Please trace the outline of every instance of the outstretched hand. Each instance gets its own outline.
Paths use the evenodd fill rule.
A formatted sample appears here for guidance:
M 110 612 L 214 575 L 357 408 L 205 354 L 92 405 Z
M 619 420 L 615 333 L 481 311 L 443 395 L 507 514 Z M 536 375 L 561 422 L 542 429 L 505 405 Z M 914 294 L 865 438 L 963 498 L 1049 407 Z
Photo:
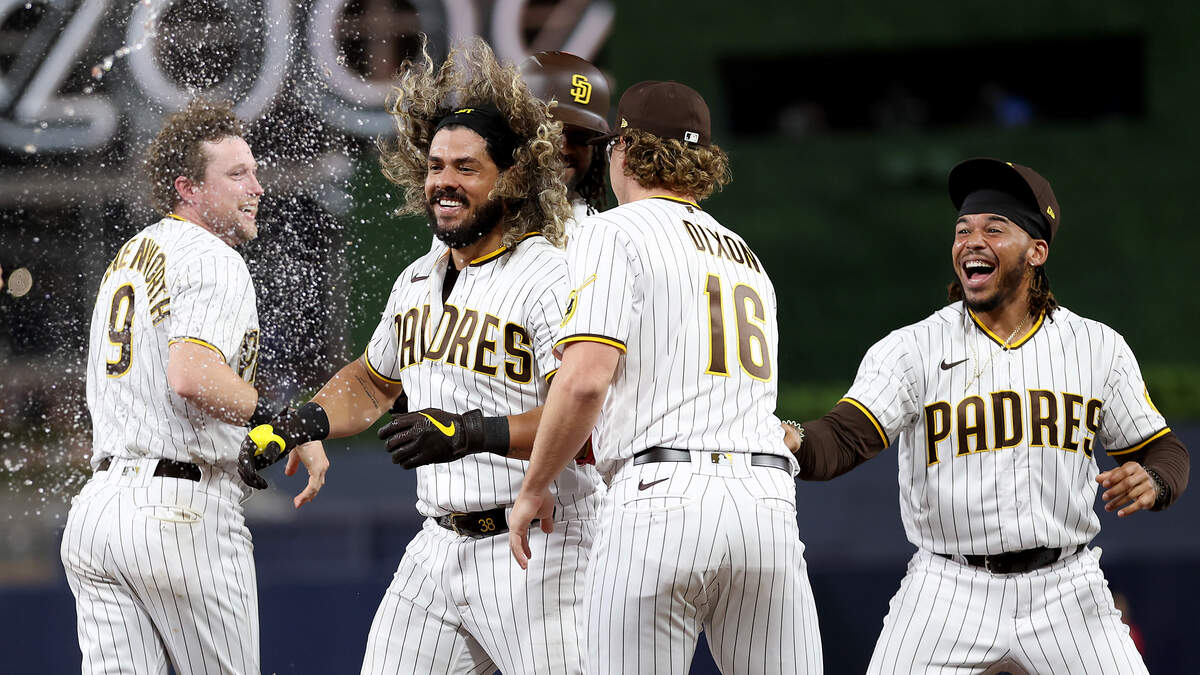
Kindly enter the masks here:
M 1107 490 L 1101 495 L 1105 502 L 1105 510 L 1110 512 L 1119 508 L 1118 517 L 1123 517 L 1144 510 L 1151 510 L 1157 497 L 1157 489 L 1154 481 L 1141 464 L 1129 461 L 1113 469 L 1103 472 L 1096 476 L 1096 481 Z
M 314 441 L 299 446 L 288 456 L 288 460 L 285 470 L 285 475 L 294 475 L 298 469 L 299 464 L 303 462 L 309 474 L 307 486 L 293 498 L 294 507 L 298 509 L 303 505 L 312 501 L 322 488 L 325 482 L 325 475 L 331 465 L 320 441 Z

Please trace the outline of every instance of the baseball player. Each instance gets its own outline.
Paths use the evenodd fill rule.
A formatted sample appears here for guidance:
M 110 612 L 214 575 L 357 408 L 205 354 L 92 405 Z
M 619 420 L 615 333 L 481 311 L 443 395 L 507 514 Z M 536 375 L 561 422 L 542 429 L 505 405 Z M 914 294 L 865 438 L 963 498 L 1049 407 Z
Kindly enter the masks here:
M 245 263 L 233 247 L 255 238 L 258 204 L 263 191 L 256 178 L 256 163 L 237 119 L 227 105 L 196 102 L 168 119 L 147 154 L 153 202 L 166 216 L 126 241 L 104 273 L 92 318 L 87 367 L 87 399 L 93 422 L 93 475 L 71 505 L 60 553 L 76 603 L 83 673 L 167 673 L 168 664 L 180 675 L 196 673 L 258 674 L 259 640 L 256 585 L 250 534 L 245 525 L 241 503 L 248 493 L 237 474 L 237 453 L 245 425 L 271 417 L 254 388 L 259 342 L 255 295 Z M 312 476 L 298 503 L 315 495 L 328 464 L 318 443 L 301 450 Z
M 869 349 L 847 394 L 825 418 L 790 429 L 789 447 L 797 445 L 802 479 L 831 479 L 895 443 L 898 451 L 901 515 L 908 538 L 918 549 L 892 602 L 870 664 L 869 673 L 956 673 L 981 671 L 998 662 L 1011 661 L 1030 673 L 1143 673 L 1147 671 L 1114 604 L 1098 562 L 1099 550 L 1087 546 L 1101 526 L 1093 508 L 1098 482 L 1104 489 L 1105 509 L 1123 515 L 1165 508 L 1184 490 L 1189 466 L 1187 451 L 1152 404 L 1133 352 L 1116 331 L 1057 305 L 1044 268 L 1062 213 L 1049 183 L 1029 167 L 980 157 L 958 164 L 949 175 L 949 193 L 957 211 L 951 255 L 955 276 L 948 305 L 920 322 L 895 331 Z M 1095 455 L 1101 448 L 1120 465 L 1100 473 Z
M 568 222 L 566 234 L 569 238 L 577 222 L 590 215 L 607 209 L 605 180 L 606 166 L 604 155 L 589 142 L 596 137 L 610 132 L 607 118 L 610 102 L 610 87 L 607 79 L 597 67 L 582 58 L 565 52 L 550 51 L 535 53 L 520 64 L 521 75 L 535 96 L 547 102 L 554 101 L 550 116 L 563 124 L 561 153 L 564 165 L 562 175 L 575 216 Z
M 571 210 L 559 173 L 558 125 L 548 117 L 548 106 L 531 95 L 514 66 L 501 66 L 485 43 L 477 39 L 466 49 L 455 49 L 437 71 L 429 59 L 405 66 L 391 108 L 398 126 L 398 148 L 383 151 L 385 175 L 405 189 L 407 211 L 424 212 L 441 246 L 415 261 L 397 277 L 381 321 L 363 357 L 343 368 L 308 404 L 252 431 L 242 453 L 247 465 L 262 466 L 305 439 L 356 434 L 371 425 L 402 392 L 414 413 L 399 416 L 382 430 L 397 463 L 412 466 L 422 452 L 435 451 L 457 460 L 417 469 L 417 509 L 427 519 L 403 557 L 373 620 L 362 666 L 363 674 L 428 672 L 583 673 L 578 631 L 584 586 L 582 572 L 598 506 L 599 477 L 592 465 L 574 465 L 553 481 L 556 531 L 538 539 L 549 553 L 531 573 L 522 573 L 507 552 L 506 513 L 515 498 L 528 463 L 504 456 L 511 450 L 529 452 L 537 423 L 520 414 L 543 404 L 556 364 L 551 348 L 568 288 L 564 255 L 558 247 Z
M 588 569 L 586 642 L 588 673 L 687 673 L 700 630 L 704 630 L 717 664 L 726 673 L 820 673 L 822 666 L 819 629 L 796 522 L 794 464 L 773 411 L 776 403 L 777 324 L 774 288 L 758 257 L 742 238 L 704 212 L 698 203 L 729 180 L 727 156 L 711 142 L 708 107 L 697 92 L 679 83 L 648 81 L 634 85 L 620 98 L 618 131 L 600 140 L 608 142 L 611 184 L 620 206 L 585 220 L 567 245 L 571 287 L 556 345 L 563 359 L 537 433 L 531 464 L 509 519 L 512 554 L 523 567 L 553 554 L 528 528 L 539 517 L 541 534 L 554 531 L 552 483 L 595 426 L 593 438 L 598 468 L 610 485 Z

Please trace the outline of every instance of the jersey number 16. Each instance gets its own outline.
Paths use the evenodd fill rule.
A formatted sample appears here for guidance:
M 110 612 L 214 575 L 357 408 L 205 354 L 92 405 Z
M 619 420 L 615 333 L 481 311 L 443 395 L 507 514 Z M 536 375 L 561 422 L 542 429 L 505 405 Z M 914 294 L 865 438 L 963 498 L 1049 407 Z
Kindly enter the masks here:
M 766 322 L 765 306 L 757 291 L 746 284 L 736 284 L 732 294 L 734 315 L 736 319 L 736 338 L 738 361 L 743 371 L 752 378 L 761 381 L 769 381 L 772 375 L 772 369 L 767 339 L 764 330 Z M 705 293 L 708 297 L 708 305 L 710 336 L 710 354 L 707 374 L 726 376 L 730 375 L 727 363 L 726 328 L 721 279 L 717 275 L 708 274 L 705 281 Z

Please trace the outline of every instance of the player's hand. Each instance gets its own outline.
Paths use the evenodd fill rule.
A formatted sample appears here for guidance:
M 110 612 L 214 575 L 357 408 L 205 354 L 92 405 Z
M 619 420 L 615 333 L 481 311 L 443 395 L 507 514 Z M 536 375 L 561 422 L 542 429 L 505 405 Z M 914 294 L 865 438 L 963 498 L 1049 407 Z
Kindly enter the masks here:
M 433 408 L 427 408 L 420 411 L 395 415 L 392 421 L 379 431 L 379 436 L 385 443 L 387 449 L 391 454 L 393 463 L 400 464 L 407 469 L 435 463 L 451 462 L 473 453 L 485 451 L 483 416 L 481 410 L 471 410 L 460 415 Z
M 1103 472 L 1096 476 L 1096 481 L 1107 490 L 1101 495 L 1105 502 L 1105 510 L 1110 512 L 1119 508 L 1118 517 L 1122 517 L 1144 510 L 1150 510 L 1154 505 L 1157 495 L 1156 485 L 1143 466 L 1137 462 L 1129 461 L 1116 468 Z
M 286 441 L 274 431 L 272 424 L 263 424 L 252 429 L 243 440 L 239 450 L 238 463 L 238 472 L 242 479 L 251 487 L 257 489 L 267 489 L 268 482 L 258 474 L 259 470 L 273 464 L 286 454 Z
M 239 474 L 246 483 L 255 489 L 266 489 L 269 485 L 258 472 L 285 457 L 297 446 L 312 440 L 319 440 L 327 437 L 329 430 L 328 419 L 323 409 L 316 403 L 310 401 L 299 409 L 285 408 L 267 423 L 253 427 L 243 441 L 239 450 L 238 465 Z
M 529 544 L 529 528 L 533 520 L 540 519 L 541 530 L 549 535 L 553 530 L 554 498 L 547 488 L 540 492 L 531 494 L 522 489 L 515 502 L 508 519 L 510 548 L 515 559 L 523 570 L 528 568 L 528 561 L 533 557 Z
M 320 441 L 313 441 L 299 446 L 289 455 L 284 474 L 290 476 L 295 474 L 301 461 L 305 465 L 309 476 L 308 483 L 304 490 L 294 497 L 293 504 L 296 509 L 309 502 L 318 494 L 325 482 L 325 475 L 330 465 L 328 458 Z

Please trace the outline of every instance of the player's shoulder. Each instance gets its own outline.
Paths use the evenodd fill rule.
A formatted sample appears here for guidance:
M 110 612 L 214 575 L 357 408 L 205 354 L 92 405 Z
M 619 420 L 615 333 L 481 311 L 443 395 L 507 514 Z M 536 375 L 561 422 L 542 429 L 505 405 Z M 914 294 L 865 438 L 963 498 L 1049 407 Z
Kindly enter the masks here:
M 1100 321 L 1081 316 L 1062 306 L 1058 306 L 1043 322 L 1043 326 L 1050 331 L 1054 331 L 1071 334 L 1076 336 L 1084 334 L 1092 336 L 1099 336 L 1103 341 L 1110 342 L 1124 341 L 1124 339 L 1116 329 Z
M 564 250 L 554 245 L 539 233 L 528 233 L 500 254 L 494 262 L 508 275 L 515 275 L 520 278 L 531 278 L 566 277 L 567 271 L 566 254 Z

